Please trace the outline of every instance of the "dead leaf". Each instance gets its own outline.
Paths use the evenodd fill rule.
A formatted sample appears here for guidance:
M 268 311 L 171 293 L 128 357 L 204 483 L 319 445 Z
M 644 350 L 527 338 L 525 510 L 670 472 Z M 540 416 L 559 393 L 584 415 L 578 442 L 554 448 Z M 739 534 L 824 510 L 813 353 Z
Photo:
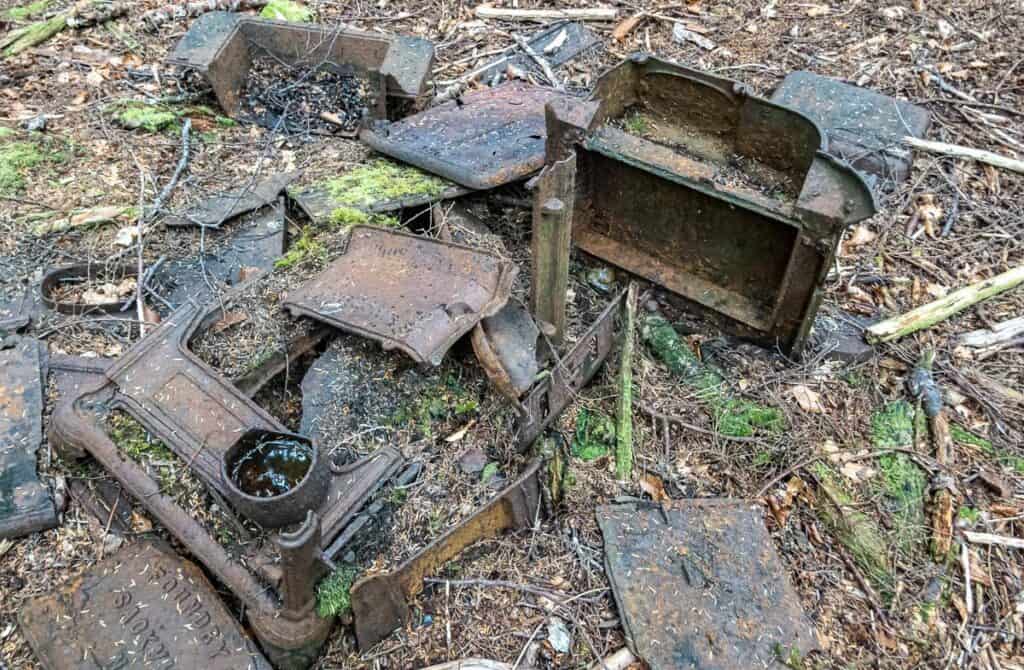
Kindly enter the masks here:
M 808 8 L 806 12 L 807 16 L 814 18 L 827 15 L 831 12 L 831 7 L 824 5 L 813 5 Z
M 263 271 L 257 267 L 245 266 L 240 269 L 239 274 L 239 282 L 244 282 L 250 279 L 259 275 Z
M 445 440 L 448 443 L 454 443 L 463 439 L 471 428 L 475 425 L 476 421 L 475 418 L 458 430 L 446 437 Z
M 247 321 L 248 317 L 247 313 L 239 310 L 235 310 L 226 313 L 211 326 L 210 330 L 215 334 L 220 333 L 234 325 Z
M 639 483 L 642 491 L 646 493 L 656 502 L 662 502 L 670 499 L 664 487 L 663 481 L 658 476 L 648 473 L 640 476 Z
M 900 6 L 892 6 L 890 7 L 882 8 L 877 11 L 879 15 L 886 20 L 895 21 L 903 19 L 907 14 L 907 8 Z
M 780 493 L 768 497 L 768 506 L 780 528 L 784 526 L 792 510 L 793 502 L 796 497 L 806 489 L 806 484 L 799 476 L 794 476 L 789 479 L 784 490 Z
M 916 208 L 914 216 L 922 223 L 928 236 L 934 238 L 937 234 L 943 214 L 943 209 L 936 201 L 935 195 L 930 193 L 925 193 L 918 196 L 916 203 Z
M 118 230 L 114 240 L 114 244 L 126 248 L 133 245 L 138 235 L 138 226 L 127 226 Z
M 915 12 L 920 12 L 924 11 L 924 0 L 912 0 L 912 6 Z
M 803 384 L 792 387 L 791 391 L 799 405 L 804 411 L 812 413 L 821 413 L 825 411 L 821 401 L 820 395 Z
M 943 19 L 939 19 L 937 23 L 937 27 L 940 37 L 944 40 L 948 40 L 955 34 L 955 30 L 951 24 Z
M 854 482 L 861 482 L 866 481 L 872 478 L 877 474 L 876 470 L 865 464 L 858 462 L 851 461 L 845 463 L 841 466 L 840 471 L 847 478 Z
M 672 36 L 674 41 L 681 44 L 689 42 L 695 44 L 701 48 L 709 51 L 716 48 L 716 44 L 711 40 L 690 29 L 681 22 L 676 22 L 673 27 Z
M 859 246 L 873 242 L 877 238 L 877 234 L 872 231 L 865 225 L 858 225 L 854 227 L 847 243 L 852 246 Z
M 613 39 L 617 42 L 622 42 L 638 27 L 645 17 L 645 13 L 638 13 L 623 20 L 618 23 L 612 33 Z

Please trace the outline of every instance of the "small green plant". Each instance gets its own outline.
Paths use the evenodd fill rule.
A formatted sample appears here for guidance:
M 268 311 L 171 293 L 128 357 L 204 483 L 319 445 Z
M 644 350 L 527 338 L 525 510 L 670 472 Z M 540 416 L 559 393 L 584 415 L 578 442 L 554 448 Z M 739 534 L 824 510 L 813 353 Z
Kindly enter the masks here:
M 281 269 L 289 269 L 306 262 L 322 263 L 326 261 L 328 251 L 320 242 L 315 239 L 311 231 L 307 227 L 285 254 L 275 262 L 275 267 Z
M 270 0 L 262 10 L 260 16 L 264 18 L 294 22 L 299 22 L 306 23 L 312 21 L 313 15 L 311 11 L 306 7 L 298 3 L 291 0 Z
M 798 648 L 794 646 L 788 648 L 777 642 L 774 649 L 776 656 L 781 663 L 792 670 L 803 670 L 806 665 Z
M 485 466 L 481 474 L 481 483 L 487 484 L 492 478 L 498 474 L 499 466 L 497 462 L 488 462 Z
M 642 136 L 648 133 L 650 129 L 650 124 L 639 112 L 635 112 L 625 118 L 624 122 L 624 126 L 627 131 L 628 132 L 635 135 Z
M 178 114 L 161 105 L 151 105 L 140 101 L 131 100 L 113 103 L 109 108 L 114 119 L 125 128 L 133 130 L 140 129 L 150 132 L 157 132 L 169 126 L 177 120 Z
M 344 614 L 350 609 L 351 605 L 350 589 L 358 573 L 357 568 L 345 565 L 339 568 L 323 579 L 317 586 L 317 600 L 316 604 L 317 614 L 322 618 L 327 618 Z
M 388 495 L 388 502 L 393 506 L 398 507 L 404 504 L 408 497 L 408 490 L 403 487 L 393 487 Z
M 25 175 L 28 171 L 46 161 L 48 157 L 36 143 L 28 141 L 12 141 L 0 145 L 0 194 L 13 194 L 21 191 L 25 185 Z M 14 135 L 13 131 L 2 135 L 0 139 Z
M 961 506 L 958 511 L 958 519 L 966 522 L 970 524 L 973 524 L 980 520 L 980 511 L 970 506 Z

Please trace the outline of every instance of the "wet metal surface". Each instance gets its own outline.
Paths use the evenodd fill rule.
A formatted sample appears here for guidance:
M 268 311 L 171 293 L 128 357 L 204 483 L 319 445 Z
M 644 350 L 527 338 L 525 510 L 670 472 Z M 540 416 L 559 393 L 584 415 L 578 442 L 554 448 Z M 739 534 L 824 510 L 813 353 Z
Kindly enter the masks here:
M 598 507 L 597 517 L 604 540 L 605 564 L 629 646 L 653 670 L 692 668 L 696 670 L 746 670 L 757 667 L 781 667 L 777 659 L 802 658 L 817 646 L 816 637 L 765 528 L 762 507 L 749 501 L 722 499 L 668 501 L 662 505 L 642 503 Z
M 545 131 L 545 103 L 567 97 L 553 90 L 513 81 L 491 89 L 479 90 L 393 123 L 379 122 L 360 132 L 360 139 L 378 151 L 473 189 L 490 189 L 525 177 L 541 168 L 544 163 Z
M 800 352 L 820 301 L 822 285 L 844 227 L 874 214 L 876 207 L 873 194 L 856 171 L 825 153 L 820 128 L 799 112 L 754 96 L 737 82 L 645 56 L 634 56 L 602 76 L 589 100 L 553 104 L 549 118 L 547 166 L 575 155 L 577 174 L 572 229 L 574 243 L 583 250 L 669 289 L 734 333 L 789 352 Z
M 573 400 L 578 392 L 590 381 L 604 363 L 614 345 L 615 323 L 616 317 L 620 312 L 624 291 L 610 303 L 568 354 L 552 368 L 550 375 L 534 385 L 522 403 L 516 424 L 517 440 L 521 451 L 527 449 Z
M 164 220 L 168 226 L 181 226 L 198 225 L 215 228 L 234 217 L 277 202 L 279 196 L 291 182 L 299 176 L 298 171 L 273 175 L 247 185 L 243 188 L 215 195 L 200 202 L 180 216 L 169 216 Z
M 269 20 L 227 12 L 209 12 L 197 18 L 168 59 L 169 63 L 195 69 L 207 78 L 223 109 L 231 116 L 237 112 L 243 87 L 255 55 L 265 53 L 295 68 L 306 68 L 323 63 L 353 69 L 357 74 L 381 73 L 385 82 L 388 96 L 407 98 L 419 96 L 424 90 L 434 59 L 434 48 L 432 42 L 416 37 L 392 37 L 356 30 Z
M 56 526 L 57 521 L 55 508 L 48 489 L 40 480 L 37 473 L 37 453 L 42 440 L 43 391 L 46 374 L 46 347 L 39 340 L 26 337 L 12 337 L 5 341 L 0 341 L 0 538 L 13 538 Z
M 407 601 L 423 590 L 423 579 L 436 574 L 445 564 L 471 545 L 481 540 L 497 536 L 504 531 L 531 527 L 539 513 L 541 500 L 538 476 L 542 462 L 535 459 L 518 479 L 478 511 L 410 558 L 393 571 L 364 578 L 354 584 L 351 590 L 351 600 L 357 639 L 360 649 L 365 651 L 409 621 L 410 612 Z
M 438 365 L 449 348 L 482 318 L 494 314 L 507 302 L 516 270 L 515 265 L 476 250 L 406 233 L 365 226 L 356 226 L 352 230 L 345 252 L 320 274 L 289 293 L 282 303 L 294 315 L 305 315 L 346 331 L 382 342 L 386 349 L 398 348 L 418 362 Z
M 60 592 L 31 601 L 18 613 L 21 629 L 45 670 L 75 670 L 149 668 L 165 670 L 191 668 L 210 670 L 271 670 L 268 663 L 219 598 L 199 567 L 145 541 L 128 547 L 90 568 Z
M 890 181 L 896 186 L 907 178 L 913 157 L 911 150 L 900 142 L 903 136 L 924 137 L 931 123 L 930 113 L 923 107 L 870 90 L 858 87 L 830 78 L 804 71 L 788 74 L 772 96 L 772 101 L 800 111 L 818 124 L 827 136 L 829 153 L 850 163 L 859 170 Z

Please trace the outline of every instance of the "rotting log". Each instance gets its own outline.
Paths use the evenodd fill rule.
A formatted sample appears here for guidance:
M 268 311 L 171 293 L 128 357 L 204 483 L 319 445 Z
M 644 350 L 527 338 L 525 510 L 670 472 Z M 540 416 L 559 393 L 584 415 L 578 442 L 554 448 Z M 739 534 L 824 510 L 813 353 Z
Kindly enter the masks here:
M 539 177 L 533 210 L 533 227 L 531 244 L 532 262 L 531 309 L 535 318 L 551 327 L 553 331 L 549 335 L 554 343 L 559 344 L 564 340 L 566 324 L 566 300 L 568 285 L 573 194 L 575 186 L 576 163 L 575 155 L 544 169 Z
M 959 289 L 939 299 L 912 310 L 902 315 L 882 321 L 868 328 L 865 333 L 868 342 L 875 343 L 893 341 L 923 329 L 928 328 L 965 309 L 1014 288 L 1024 282 L 1024 264 L 996 276 Z
M 626 297 L 619 377 L 619 393 L 617 403 L 615 462 L 617 478 L 621 481 L 627 481 L 631 478 L 633 463 L 633 432 L 632 415 L 633 411 L 632 392 L 632 362 L 634 349 L 637 294 L 637 284 L 631 281 Z

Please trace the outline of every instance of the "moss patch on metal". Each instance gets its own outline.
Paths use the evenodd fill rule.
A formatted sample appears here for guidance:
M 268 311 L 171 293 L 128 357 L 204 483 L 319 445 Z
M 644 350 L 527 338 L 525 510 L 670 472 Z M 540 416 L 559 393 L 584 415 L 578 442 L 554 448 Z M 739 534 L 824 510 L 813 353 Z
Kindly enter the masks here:
M 294 22 L 305 23 L 312 21 L 313 16 L 312 11 L 303 5 L 289 0 L 270 0 L 260 13 L 262 18 Z
M 350 590 L 358 573 L 357 569 L 351 566 L 342 566 L 323 579 L 317 586 L 316 599 L 316 606 L 317 614 L 322 618 L 329 618 L 347 613 L 351 607 Z
M 315 238 L 312 232 L 308 227 L 302 231 L 299 238 L 293 242 L 286 253 L 274 263 L 277 269 L 289 269 L 304 263 L 322 264 L 326 261 L 328 252 L 325 246 Z
M 150 132 L 157 132 L 173 124 L 178 118 L 178 114 L 163 106 L 146 104 L 140 101 L 123 101 L 112 104 L 108 109 L 115 120 L 126 129 L 140 129 Z
M 477 413 L 479 406 L 478 399 L 455 378 L 449 375 L 418 394 L 417 398 L 398 409 L 391 418 L 391 423 L 397 427 L 405 427 L 413 430 L 421 437 L 432 439 L 436 435 L 435 424 Z
M 341 206 L 331 211 L 330 222 L 336 231 L 347 231 L 357 225 L 373 225 L 386 228 L 402 228 L 400 220 L 396 217 L 380 214 L 369 213 L 355 207 Z
M 366 209 L 377 203 L 419 196 L 428 197 L 435 197 L 443 193 L 448 185 L 445 181 L 412 167 L 400 165 L 384 160 L 379 160 L 357 168 L 341 176 L 327 180 L 321 184 L 339 207 Z
M 642 329 L 644 340 L 657 357 L 667 366 L 670 371 L 695 391 L 698 398 L 708 406 L 719 432 L 731 437 L 748 437 L 760 432 L 777 433 L 785 429 L 785 417 L 779 409 L 765 406 L 732 395 L 720 373 L 712 367 L 702 362 L 682 340 L 668 321 L 658 316 L 647 316 Z

